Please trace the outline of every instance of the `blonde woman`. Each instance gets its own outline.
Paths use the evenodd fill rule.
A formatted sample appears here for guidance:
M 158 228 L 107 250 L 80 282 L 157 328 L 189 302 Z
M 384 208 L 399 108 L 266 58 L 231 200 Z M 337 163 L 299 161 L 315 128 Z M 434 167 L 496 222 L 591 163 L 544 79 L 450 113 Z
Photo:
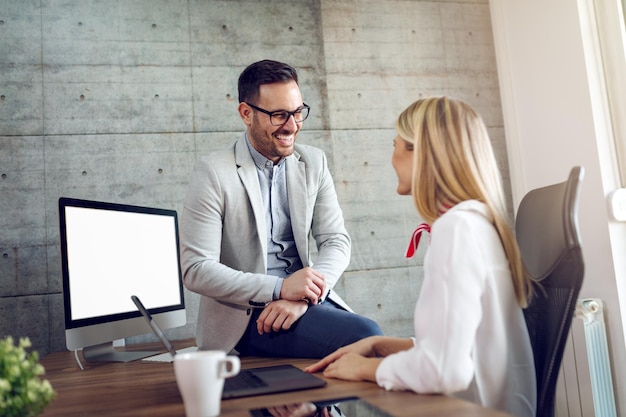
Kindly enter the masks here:
M 411 390 L 417 393 L 437 393 L 450 394 L 521 417 L 535 416 L 536 384 L 532 351 L 522 311 L 531 296 L 530 282 L 525 276 L 515 238 L 508 222 L 500 175 L 485 126 L 480 116 L 464 102 L 445 97 L 432 97 L 418 100 L 403 111 L 397 120 L 392 163 L 398 178 L 397 192 L 402 195 L 412 195 L 417 209 L 430 231 L 430 242 L 424 260 L 424 280 L 414 314 L 415 338 L 372 336 L 343 347 L 307 368 L 310 373 L 324 369 L 324 376 L 341 379 L 374 381 L 387 390 Z M 411 246 L 419 239 L 419 232 L 413 236 Z

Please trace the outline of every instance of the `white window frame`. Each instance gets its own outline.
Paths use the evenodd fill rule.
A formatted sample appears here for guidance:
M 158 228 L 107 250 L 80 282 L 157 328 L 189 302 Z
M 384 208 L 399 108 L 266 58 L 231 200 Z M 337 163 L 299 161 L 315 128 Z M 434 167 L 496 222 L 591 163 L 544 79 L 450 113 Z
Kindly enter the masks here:
M 626 76 L 626 35 L 625 24 L 626 16 L 624 12 L 626 0 L 593 0 L 593 7 L 595 14 L 601 59 L 606 87 L 606 99 L 608 103 L 610 119 L 609 124 L 612 135 L 611 141 L 616 153 L 617 163 L 619 174 L 619 181 L 621 188 L 626 187 Z

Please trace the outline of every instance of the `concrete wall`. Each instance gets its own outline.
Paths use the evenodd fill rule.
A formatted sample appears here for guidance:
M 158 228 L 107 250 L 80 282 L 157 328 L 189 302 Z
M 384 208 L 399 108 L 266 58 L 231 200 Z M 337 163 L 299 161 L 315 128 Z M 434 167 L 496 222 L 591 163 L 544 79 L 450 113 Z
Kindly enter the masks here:
M 352 261 L 338 288 L 355 310 L 377 320 L 388 334 L 411 335 L 413 305 L 420 289 L 423 248 L 412 261 L 402 257 L 412 229 L 420 222 L 409 199 L 395 195 L 396 179 L 390 164 L 395 115 L 419 96 L 444 93 L 467 100 L 482 113 L 490 129 L 507 183 L 508 169 L 488 0 L 446 1 L 292 0 L 272 1 L 148 0 L 0 0 L 0 335 L 29 336 L 41 354 L 65 349 L 57 206 L 57 199 L 62 196 L 180 209 L 194 160 L 201 154 L 224 147 L 244 130 L 236 112 L 236 80 L 241 70 L 252 61 L 267 58 L 282 60 L 299 68 L 304 99 L 313 109 L 298 140 L 326 150 L 353 243 Z M 189 293 L 189 324 L 169 334 L 173 337 L 192 337 L 195 329 L 197 297 Z

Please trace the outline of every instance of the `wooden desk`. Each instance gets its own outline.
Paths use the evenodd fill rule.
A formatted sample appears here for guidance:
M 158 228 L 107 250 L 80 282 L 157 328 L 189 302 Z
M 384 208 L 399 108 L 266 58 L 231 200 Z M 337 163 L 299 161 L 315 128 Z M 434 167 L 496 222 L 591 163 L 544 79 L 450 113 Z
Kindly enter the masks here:
M 172 363 L 145 363 L 138 361 L 125 363 L 87 364 L 84 370 L 80 370 L 71 351 L 53 353 L 41 359 L 41 363 L 46 369 L 45 378 L 49 380 L 57 393 L 55 400 L 45 409 L 43 416 L 117 416 L 184 417 L 184 407 L 177 387 Z M 441 395 L 418 395 L 408 392 L 387 392 L 373 383 L 343 381 L 327 378 L 327 387 L 317 389 L 221 401 L 221 415 L 227 417 L 250 417 L 249 409 L 308 401 L 318 401 L 351 396 L 359 397 L 394 416 L 402 417 L 439 416 L 458 416 L 505 417 L 505 414 L 454 398 Z M 273 364 L 290 363 L 302 368 L 315 361 L 306 359 L 279 359 L 243 358 L 242 368 Z M 190 345 L 177 343 L 176 348 Z

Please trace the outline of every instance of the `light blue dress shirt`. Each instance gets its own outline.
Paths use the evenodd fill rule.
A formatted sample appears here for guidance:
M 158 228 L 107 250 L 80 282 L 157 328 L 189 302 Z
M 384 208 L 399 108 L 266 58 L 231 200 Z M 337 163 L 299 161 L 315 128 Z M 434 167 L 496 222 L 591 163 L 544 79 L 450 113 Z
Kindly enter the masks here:
M 267 234 L 267 274 L 281 278 L 285 278 L 303 267 L 296 246 L 292 230 L 285 172 L 286 168 L 285 157 L 275 164 L 259 153 L 251 144 L 246 134 L 246 140 L 248 148 L 257 168 L 257 172 L 265 211 Z M 273 298 L 278 300 L 283 280 L 278 279 L 274 291 Z

